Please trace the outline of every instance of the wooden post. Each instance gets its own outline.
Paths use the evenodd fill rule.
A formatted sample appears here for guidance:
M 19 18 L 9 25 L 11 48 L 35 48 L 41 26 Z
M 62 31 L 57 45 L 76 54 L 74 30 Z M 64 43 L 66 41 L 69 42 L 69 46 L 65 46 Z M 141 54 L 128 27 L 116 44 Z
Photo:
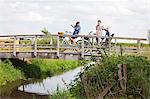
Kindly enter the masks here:
M 17 57 L 16 56 L 16 36 L 14 36 L 13 47 L 13 56 Z
M 137 39 L 137 53 L 141 52 L 140 51 L 141 44 L 139 39 L 138 41 Z
M 92 51 L 94 48 L 94 38 L 92 36 L 92 45 L 90 47 L 90 53 L 92 53 Z
M 115 53 L 117 53 L 117 44 L 116 46 L 117 42 L 117 39 L 115 37 Z
M 109 37 L 109 53 L 111 50 L 111 37 Z
M 35 38 L 32 38 L 32 46 L 34 46 L 35 40 Z
M 60 43 L 59 39 L 59 35 L 57 35 L 57 57 L 58 59 L 60 55 L 59 54 Z
M 94 45 L 94 38 L 92 36 L 92 48 Z
M 16 44 L 15 42 L 16 46 L 16 52 L 20 51 L 19 50 L 19 42 L 20 38 L 16 38 Z
M 82 47 L 81 58 L 84 58 L 84 49 L 85 51 L 84 46 L 84 37 L 82 37 Z
M 50 45 L 54 44 L 53 43 L 52 34 L 50 37 Z
M 37 36 L 35 36 L 34 39 L 34 55 L 36 58 L 37 54 Z

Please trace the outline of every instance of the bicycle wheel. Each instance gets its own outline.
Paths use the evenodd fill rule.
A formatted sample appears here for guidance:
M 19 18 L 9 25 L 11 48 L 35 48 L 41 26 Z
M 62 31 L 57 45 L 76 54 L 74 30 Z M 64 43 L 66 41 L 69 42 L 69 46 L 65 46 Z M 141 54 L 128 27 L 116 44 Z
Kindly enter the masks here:
M 61 43 L 62 46 L 65 47 L 68 45 L 66 41 L 64 39 Z
M 89 47 L 91 46 L 91 43 L 89 41 L 85 40 L 84 41 L 84 48 L 85 48 L 84 52 L 87 53 L 91 50 L 87 47 Z M 82 47 L 82 40 L 79 40 L 76 42 L 78 47 L 79 48 L 81 49 Z M 86 49 L 87 48 L 89 49 Z
M 64 40 L 61 42 L 61 46 L 65 48 L 60 49 L 63 51 L 67 50 L 66 49 L 65 47 L 69 46 L 68 45 L 67 41 Z

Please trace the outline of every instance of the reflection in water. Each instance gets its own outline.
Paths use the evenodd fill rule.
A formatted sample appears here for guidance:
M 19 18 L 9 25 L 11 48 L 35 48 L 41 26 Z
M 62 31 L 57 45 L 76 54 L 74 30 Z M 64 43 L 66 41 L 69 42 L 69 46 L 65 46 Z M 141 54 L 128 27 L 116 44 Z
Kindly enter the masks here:
M 20 86 L 18 89 L 18 90 L 28 92 L 42 94 L 46 95 L 51 93 L 55 91 L 56 91 L 57 87 L 59 87 L 61 89 L 66 89 L 66 86 L 65 86 L 63 81 L 61 80 L 63 79 L 67 85 L 72 81 L 70 80 L 73 80 L 75 75 L 77 75 L 78 71 L 79 73 L 82 67 L 79 67 L 75 69 L 67 72 L 61 75 L 53 76 L 54 77 L 44 79 L 43 82 L 31 84 L 25 85 Z
M 80 72 L 82 67 L 79 67 L 73 70 L 71 70 L 63 74 L 51 77 L 52 78 L 47 78 L 45 79 L 41 82 L 35 83 L 33 84 L 23 85 L 18 88 L 18 90 L 31 93 L 37 93 L 43 95 L 47 95 L 52 93 L 56 91 L 58 86 L 60 89 L 66 89 L 66 86 L 65 86 L 63 81 L 66 81 L 64 82 L 68 85 L 73 79 L 74 81 L 75 76 Z M 91 64 L 95 64 L 95 62 L 91 62 L 91 63 L 84 65 L 86 66 L 90 66 Z

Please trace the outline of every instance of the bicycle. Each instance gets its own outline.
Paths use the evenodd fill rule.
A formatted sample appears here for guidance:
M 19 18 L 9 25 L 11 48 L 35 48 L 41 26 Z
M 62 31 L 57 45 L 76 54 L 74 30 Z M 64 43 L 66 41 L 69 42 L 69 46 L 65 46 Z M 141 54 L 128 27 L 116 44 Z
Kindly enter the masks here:
M 103 51 L 106 56 L 106 51 L 108 51 L 109 47 L 109 40 L 111 40 L 111 38 L 115 35 L 113 34 L 109 35 L 111 36 L 107 35 L 103 36 L 105 37 L 100 38 L 100 42 L 98 43 L 99 42 L 95 42 L 97 46 L 98 46 L 96 51 L 94 51 L 98 54 L 102 54 L 102 49 Z M 93 43 L 93 42 L 92 38 L 86 37 L 84 37 L 84 43 L 85 47 L 84 45 L 85 48 L 92 47 Z M 77 43 L 78 47 L 81 48 L 82 46 L 82 40 L 78 40 Z M 84 51 L 85 53 L 89 53 L 91 49 L 89 48 L 90 49 L 85 49 Z M 88 34 L 91 35 L 96 35 L 96 33 L 92 33 L 92 31 Z M 93 52 L 92 50 L 91 52 Z
M 71 36 L 72 32 L 66 31 L 65 30 L 65 34 L 63 31 L 62 34 L 59 34 L 61 43 L 60 44 L 65 47 L 74 45 L 72 44 L 72 40 L 70 34 Z M 106 36 L 100 39 L 102 40 L 100 41 L 99 45 L 97 41 L 96 45 L 98 45 L 98 47 L 96 51 L 96 53 L 97 53 L 99 54 L 103 52 L 99 50 L 101 49 L 104 50 L 104 54 L 105 52 L 105 50 L 109 48 L 109 38 L 114 36 L 114 34 L 113 34 L 109 37 L 110 36 Z M 89 53 L 91 49 L 89 48 L 92 47 L 93 43 L 92 38 L 86 37 L 84 37 L 84 49 L 85 47 L 84 51 L 85 53 Z M 78 39 L 80 40 L 75 41 L 76 43 L 76 47 L 80 50 L 75 50 L 78 51 L 82 51 L 79 49 L 82 49 L 82 39 Z M 90 35 L 97 35 L 91 31 L 89 34 Z M 76 34 L 75 36 L 77 36 Z
M 60 45 L 65 48 L 63 48 L 64 50 L 63 51 L 65 51 L 66 49 L 65 47 L 74 47 L 73 50 L 75 49 L 77 51 L 80 51 L 76 49 L 78 48 L 78 46 L 76 46 L 77 44 L 76 45 L 73 44 L 74 41 L 73 41 L 74 39 L 71 38 L 72 35 L 71 35 L 73 33 L 69 31 L 65 31 L 65 32 L 58 32 L 58 34 L 60 39 Z M 74 35 L 75 38 L 77 35 Z M 75 41 L 76 42 L 76 41 Z

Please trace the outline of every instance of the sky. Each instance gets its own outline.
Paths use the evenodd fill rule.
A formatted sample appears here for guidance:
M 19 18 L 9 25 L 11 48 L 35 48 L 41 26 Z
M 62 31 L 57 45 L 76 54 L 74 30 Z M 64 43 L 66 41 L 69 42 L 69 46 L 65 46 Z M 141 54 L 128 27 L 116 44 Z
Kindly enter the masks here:
M 60 31 L 73 31 L 73 29 L 70 25 L 75 23 L 76 21 L 80 21 L 81 29 L 81 33 L 79 34 L 87 34 L 91 31 L 95 32 L 95 27 L 97 23 L 97 20 L 101 20 L 104 27 L 110 27 L 110 29 L 111 33 L 115 33 L 116 36 L 137 37 L 147 37 L 148 32 L 146 31 L 150 30 L 150 0 L 0 0 L 0 35 L 15 34 L 37 34 L 41 33 L 41 30 L 45 27 L 52 33 L 56 33 Z

